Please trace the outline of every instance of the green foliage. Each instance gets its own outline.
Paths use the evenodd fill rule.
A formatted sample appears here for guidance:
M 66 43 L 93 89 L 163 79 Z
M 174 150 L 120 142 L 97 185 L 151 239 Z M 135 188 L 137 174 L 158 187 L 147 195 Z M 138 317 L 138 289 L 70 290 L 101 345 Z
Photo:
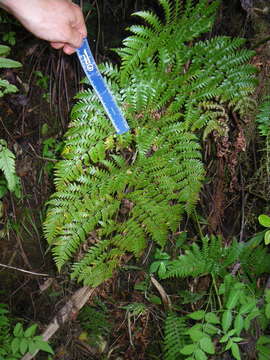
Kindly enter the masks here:
M 258 291 L 256 284 L 257 276 L 269 272 L 270 255 L 261 243 L 263 239 L 263 233 L 260 233 L 245 243 L 239 243 L 235 240 L 229 245 L 224 245 L 221 237 L 212 236 L 203 238 L 201 244 L 195 243 L 188 245 L 184 244 L 185 252 L 174 260 L 170 260 L 168 254 L 163 252 L 157 252 L 153 263 L 149 267 L 156 272 L 161 279 L 180 278 L 188 278 L 209 277 L 208 291 L 201 296 L 186 295 L 181 302 L 181 310 L 186 311 L 182 304 L 193 304 L 192 310 L 198 301 L 200 305 L 199 310 L 188 311 L 186 316 L 182 316 L 169 313 L 164 325 L 164 358 L 171 360 L 183 359 L 187 360 L 208 359 L 211 354 L 218 357 L 221 352 L 230 351 L 233 358 L 237 360 L 243 359 L 245 355 L 239 346 L 239 342 L 245 342 L 253 331 L 253 323 L 255 319 L 257 324 L 262 330 L 268 328 L 270 317 L 270 291 L 266 290 L 261 300 L 262 293 Z M 258 339 L 257 348 L 260 359 L 264 359 L 263 354 L 269 353 L 269 342 Z M 268 218 L 262 217 L 263 224 L 268 225 Z M 164 261 L 161 272 L 158 266 Z M 178 323 L 182 325 L 178 330 Z M 234 268 L 242 270 L 237 272 Z M 232 272 L 236 273 L 233 277 Z
M 7 190 L 13 191 L 18 198 L 21 196 L 20 180 L 16 174 L 15 167 L 15 157 L 13 153 L 7 148 L 7 144 L 5 140 L 0 139 L 0 171 L 1 169 L 5 177 L 0 177 L 0 199 L 6 194 Z M 22 66 L 19 62 L 6 58 L 10 51 L 10 47 L 4 45 L 0 45 L 0 68 L 16 68 Z M 0 78 L 0 97 L 1 97 L 7 94 L 16 92 L 18 90 L 16 86 L 11 84 L 6 80 Z
M 108 334 L 111 328 L 111 324 L 108 320 L 107 309 L 99 306 L 97 307 L 92 307 L 87 305 L 80 311 L 78 319 L 83 329 L 87 331 L 89 343 L 94 346 L 95 346 L 98 340 L 103 336 Z
M 261 214 L 258 218 L 260 224 L 265 227 L 268 228 L 270 228 L 270 217 L 267 215 Z M 270 243 L 270 230 L 267 230 L 264 235 L 264 240 L 266 245 L 269 245 Z
M 262 315 L 261 314 L 260 304 L 248 285 L 239 281 L 230 275 L 226 275 L 216 294 L 209 295 L 218 297 L 218 302 L 211 301 L 211 310 L 208 309 L 209 304 L 205 303 L 205 310 L 198 310 L 181 317 L 175 314 L 169 314 L 165 322 L 164 355 L 165 360 L 170 360 L 183 359 L 187 360 L 208 359 L 210 355 L 217 355 L 221 352 L 230 351 L 234 359 L 241 360 L 241 352 L 239 346 L 239 342 L 246 341 L 245 338 L 252 326 L 252 321 Z
M 168 261 L 166 265 L 166 271 L 160 278 L 183 277 L 191 276 L 195 277 L 210 274 L 217 276 L 224 276 L 229 266 L 237 262 L 243 250 L 243 245 L 234 240 L 230 246 L 224 246 L 221 237 L 210 236 L 210 238 L 206 236 L 202 240 L 201 248 L 196 242 L 186 249 L 185 254 L 181 255 L 175 260 Z
M 42 145 L 43 145 L 42 150 L 42 156 L 49 161 L 45 164 L 44 169 L 49 175 L 53 170 L 54 165 L 54 161 L 59 158 L 60 154 L 63 149 L 63 143 L 59 141 L 52 137 L 43 140 Z
M 35 71 L 34 73 L 36 80 L 36 85 L 40 87 L 44 92 L 43 91 L 42 98 L 44 99 L 48 102 L 50 102 L 49 82 L 49 76 L 45 75 L 40 71 Z
M 260 135 L 264 137 L 268 137 L 270 133 L 270 96 L 265 96 L 262 101 L 259 107 L 257 117 L 256 115 L 256 120 L 260 134 Z
M 16 33 L 14 31 L 10 31 L 5 33 L 4 34 L 2 37 L 3 41 L 7 42 L 9 45 L 14 46 L 16 43 Z
M 6 186 L 9 191 L 14 192 L 17 197 L 20 198 L 21 196 L 20 178 L 16 175 L 15 162 L 15 155 L 8 149 L 6 141 L 2 139 L 0 139 L 0 169 L 3 173 L 6 181 Z M 5 192 L 5 183 L 2 183 L 0 188 L 2 196 L 4 196 Z
M 214 130 L 223 133 L 222 122 L 232 110 L 242 114 L 245 109 L 245 100 L 251 94 L 256 83 L 254 66 L 246 64 L 254 52 L 242 48 L 245 40 L 219 37 L 204 41 L 196 41 L 199 35 L 211 29 L 218 4 L 215 0 L 209 5 L 207 0 L 201 0 L 196 5 L 191 1 L 187 1 L 184 7 L 181 1 L 159 0 L 165 15 L 161 19 L 154 13 L 146 11 L 136 13 L 146 24 L 130 26 L 132 34 L 123 43 L 123 48 L 117 51 L 121 58 L 121 69 L 107 63 L 100 67 L 124 112 L 128 122 L 133 130 L 126 134 L 116 137 L 112 135 L 112 129 L 101 105 L 92 90 L 87 90 L 77 95 L 78 102 L 72 109 L 72 121 L 66 135 L 65 147 L 62 153 L 64 158 L 55 166 L 55 181 L 56 191 L 49 201 L 44 230 L 46 238 L 52 247 L 56 264 L 59 270 L 67 263 L 72 262 L 72 276 L 87 285 L 96 286 L 111 276 L 114 270 L 121 262 L 126 252 L 140 256 L 150 240 L 163 247 L 171 233 L 175 232 L 184 213 L 190 214 L 195 207 L 204 177 L 200 140 Z M 206 272 L 208 264 L 204 270 L 202 258 L 201 268 Z
M 270 337 L 262 335 L 263 336 L 260 336 L 256 344 L 256 348 L 258 355 L 258 360 L 268 360 L 270 356 Z
M 0 68 L 16 68 L 21 67 L 21 63 L 18 62 L 10 59 L 6 58 L 10 51 L 10 47 L 5 45 L 0 45 Z M 0 97 L 7 94 L 16 92 L 18 90 L 16 86 L 11 84 L 6 80 L 0 78 Z
M 170 312 L 166 318 L 164 326 L 165 337 L 164 338 L 164 360 L 172 360 L 184 358 L 181 354 L 181 349 L 185 346 L 186 342 L 187 334 L 186 336 L 187 329 L 186 322 L 184 318 L 179 317 L 174 313 Z
M 36 323 L 32 325 L 25 330 L 24 329 L 22 323 L 17 323 L 13 329 L 12 329 L 8 312 L 4 304 L 0 304 L 0 360 L 14 360 L 19 359 L 28 352 L 33 353 L 37 350 L 42 350 L 47 353 L 54 354 L 54 353 L 50 345 L 40 336 L 35 335 L 37 327 Z

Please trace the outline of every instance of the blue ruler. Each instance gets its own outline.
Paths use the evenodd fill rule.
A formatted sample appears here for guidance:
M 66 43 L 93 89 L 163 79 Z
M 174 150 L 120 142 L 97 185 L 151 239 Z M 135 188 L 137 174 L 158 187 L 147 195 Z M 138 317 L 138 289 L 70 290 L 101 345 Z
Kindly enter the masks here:
M 102 76 L 99 71 L 93 56 L 90 49 L 87 38 L 84 38 L 82 45 L 76 51 L 82 67 L 85 73 L 96 93 L 104 108 L 112 123 L 116 130 L 117 134 L 122 134 L 128 131 L 129 127 L 124 117 L 113 96 L 107 86 Z

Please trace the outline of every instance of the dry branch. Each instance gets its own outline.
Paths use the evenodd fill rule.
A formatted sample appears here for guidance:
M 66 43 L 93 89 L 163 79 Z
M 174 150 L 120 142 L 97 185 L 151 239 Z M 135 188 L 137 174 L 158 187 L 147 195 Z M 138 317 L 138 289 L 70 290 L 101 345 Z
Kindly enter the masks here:
M 48 341 L 64 323 L 68 320 L 72 320 L 76 316 L 78 312 L 86 303 L 90 297 L 93 293 L 95 289 L 85 286 L 76 291 L 73 295 L 68 301 L 58 312 L 42 334 L 43 340 Z M 32 354 L 28 353 L 23 356 L 20 360 L 29 360 L 33 359 L 38 352 L 38 350 Z

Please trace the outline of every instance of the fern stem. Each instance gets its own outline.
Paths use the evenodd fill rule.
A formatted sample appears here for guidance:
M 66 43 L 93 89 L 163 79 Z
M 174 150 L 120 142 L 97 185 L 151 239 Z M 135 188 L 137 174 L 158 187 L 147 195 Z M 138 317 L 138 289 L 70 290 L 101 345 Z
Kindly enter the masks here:
M 223 308 L 221 300 L 218 293 L 218 290 L 215 277 L 213 273 L 211 273 L 213 284 L 215 290 L 219 305 L 220 309 L 222 309 Z

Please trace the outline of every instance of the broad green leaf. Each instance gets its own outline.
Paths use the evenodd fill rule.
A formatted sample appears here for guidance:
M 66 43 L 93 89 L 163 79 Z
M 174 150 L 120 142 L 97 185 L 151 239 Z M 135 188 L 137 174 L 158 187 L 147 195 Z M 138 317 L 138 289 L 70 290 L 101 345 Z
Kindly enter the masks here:
M 35 341 L 31 340 L 29 343 L 29 351 L 32 355 L 36 350 L 39 350 L 39 347 L 37 346 Z
M 189 355 L 193 354 L 197 347 L 197 344 L 188 344 L 190 345 L 186 345 L 180 350 L 181 354 L 185 355 Z
M 0 68 L 17 68 L 22 66 L 22 64 L 20 62 L 13 60 L 5 58 L 0 57 Z
M 250 313 L 255 306 L 256 308 L 256 301 L 253 299 L 252 301 L 250 300 L 245 304 L 241 306 L 239 310 L 239 314 L 244 315 L 242 314 Z
M 232 347 L 233 343 L 232 339 L 229 339 L 226 345 L 225 350 L 226 351 L 230 349 Z
M 203 319 L 205 315 L 205 311 L 201 310 L 197 310 L 199 311 L 196 311 L 190 314 L 188 314 L 188 317 L 192 318 L 194 320 L 199 320 Z
M 222 343 L 227 342 L 229 338 L 235 334 L 235 329 L 233 329 L 231 330 L 222 337 L 219 342 Z
M 206 322 L 213 324 L 219 324 L 220 322 L 220 320 L 216 314 L 212 312 L 208 312 L 210 313 L 206 313 L 205 318 Z
M 241 358 L 238 344 L 234 343 L 233 343 L 231 347 L 232 354 L 236 360 L 241 360 Z
M 260 224 L 265 227 L 270 227 L 270 217 L 268 215 L 262 214 L 263 215 L 259 215 L 258 219 Z
M 270 303 L 270 289 L 266 289 L 265 292 L 264 297 L 265 295 L 265 301 L 268 303 Z
M 240 335 L 244 327 L 244 319 L 241 314 L 238 314 L 235 318 L 234 323 L 235 333 L 238 335 Z
M 256 318 L 256 317 L 260 315 L 260 310 L 257 308 L 256 307 L 253 311 L 248 314 L 244 321 L 244 327 L 246 331 L 250 328 L 250 324 L 252 320 Z
M 261 335 L 257 341 L 257 344 L 262 345 L 266 344 L 270 344 L 270 336 L 268 336 L 262 335 L 262 337 Z
M 266 231 L 264 238 L 264 241 L 266 245 L 269 245 L 270 243 L 270 230 Z
M 20 351 L 22 355 L 24 355 L 28 349 L 28 340 L 24 338 L 23 337 L 20 341 Z
M 16 182 L 15 163 L 15 156 L 7 147 L 3 147 L 0 151 L 0 168 L 3 172 L 7 181 L 8 188 L 10 191 L 14 191 L 16 186 Z
M 37 342 L 36 340 L 36 345 L 39 349 L 51 354 L 54 354 L 54 352 L 52 348 L 51 347 L 48 342 L 42 340 L 38 340 Z
M 270 303 L 268 303 L 267 305 L 266 303 L 265 310 L 265 314 L 268 320 L 269 318 L 270 320 Z
M 150 273 L 155 273 L 158 269 L 160 265 L 160 262 L 158 261 L 154 261 L 150 266 L 150 270 L 149 268 Z
M 19 350 L 20 344 L 20 339 L 16 337 L 16 338 L 13 339 L 11 343 L 11 349 L 13 354 L 17 354 Z
M 199 342 L 201 349 L 205 352 L 209 354 L 214 354 L 215 352 L 214 344 L 212 342 L 210 337 L 206 336 L 207 337 L 202 338 Z
M 205 334 L 201 331 L 193 328 L 188 331 L 188 332 L 190 336 L 193 341 L 193 342 L 197 342 L 205 336 Z
M 238 342 L 243 341 L 243 338 L 239 337 L 232 337 L 232 341 L 234 342 Z
M 226 331 L 227 333 L 227 330 L 231 327 L 232 321 L 232 314 L 231 310 L 225 310 L 222 316 L 222 327 L 225 333 Z
M 17 337 L 22 337 L 23 335 L 23 328 L 21 323 L 17 323 L 14 328 L 13 331 L 14 336 Z
M 0 45 L 0 56 L 8 55 L 10 51 L 10 47 L 5 45 Z
M 170 255 L 168 253 L 164 252 L 159 249 L 157 249 L 154 256 L 155 259 L 164 260 L 168 260 L 170 259 Z
M 237 289 L 238 290 L 232 289 L 230 293 L 226 304 L 226 308 L 230 310 L 232 310 L 237 304 L 241 294 L 241 291 Z
M 270 349 L 265 346 L 259 346 L 257 347 L 256 348 L 256 349 L 258 353 L 258 360 L 269 360 L 270 358 Z
M 212 335 L 216 334 L 220 332 L 220 329 L 217 327 L 209 323 L 205 323 L 203 326 L 203 331 L 208 334 Z
M 161 260 L 158 271 L 158 275 L 161 279 L 166 273 L 166 265 L 163 260 L 162 262 Z
M 197 349 L 194 353 L 194 356 L 196 360 L 206 360 L 208 359 L 206 355 L 201 349 Z
M 160 297 L 156 295 L 149 295 L 149 302 L 153 303 L 154 304 L 161 305 L 162 303 L 162 301 Z
M 31 325 L 29 328 L 28 327 L 24 333 L 24 336 L 27 337 L 33 337 L 35 333 L 37 328 L 37 324 L 35 324 Z

